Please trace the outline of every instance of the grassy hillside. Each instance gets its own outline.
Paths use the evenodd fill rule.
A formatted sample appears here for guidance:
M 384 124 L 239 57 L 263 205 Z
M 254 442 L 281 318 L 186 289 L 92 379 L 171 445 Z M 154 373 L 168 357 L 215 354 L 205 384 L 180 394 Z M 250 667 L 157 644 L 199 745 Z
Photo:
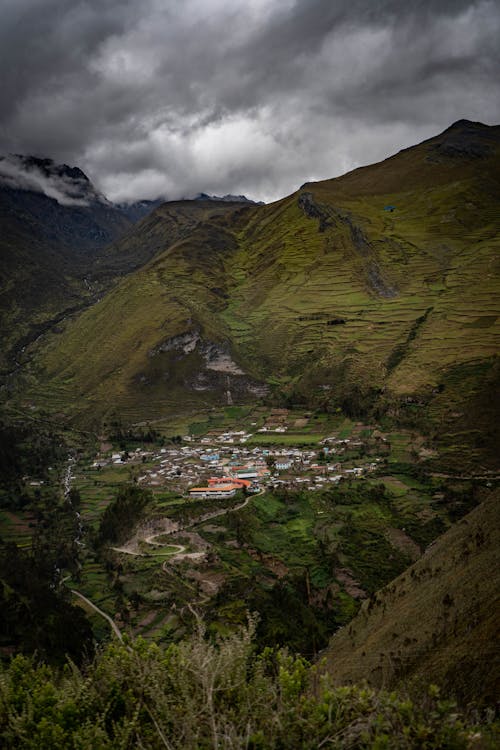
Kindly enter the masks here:
M 4 345 L 0 354 L 0 371 L 10 369 L 21 347 L 27 344 L 52 322 L 57 323 L 60 317 L 85 305 L 93 299 L 93 285 L 91 280 L 93 263 L 100 250 L 126 231 L 132 224 L 113 204 L 95 201 L 83 206 L 63 205 L 42 193 L 10 188 L 2 183 L 0 187 L 0 252 L 2 260 L 0 271 L 0 328 Z
M 494 428 L 488 397 L 499 378 L 495 364 L 499 341 L 498 273 L 500 176 L 500 128 L 460 121 L 439 136 L 381 162 L 335 179 L 303 186 L 299 192 L 268 206 L 226 209 L 224 213 L 209 205 L 203 215 L 190 216 L 191 207 L 177 204 L 174 216 L 164 206 L 142 222 L 120 247 L 123 258 L 155 256 L 44 346 L 37 356 L 29 399 L 80 421 L 110 419 L 111 413 L 131 422 L 216 403 L 255 399 L 258 382 L 270 385 L 275 398 L 332 410 L 340 407 L 352 414 L 386 415 L 424 427 L 442 441 L 441 423 L 446 425 L 448 464 L 457 467 L 466 453 L 490 468 L 495 457 L 470 437 L 478 412 L 482 434 Z M 235 361 L 229 368 L 209 364 L 221 357 Z M 462 397 L 460 410 L 453 404 Z
M 0 272 L 0 326 L 4 345 L 0 354 L 0 375 L 13 369 L 24 360 L 24 348 L 42 334 L 96 301 L 119 278 L 141 266 L 154 255 L 179 238 L 185 236 L 207 215 L 232 209 L 235 205 L 210 201 L 189 201 L 169 204 L 157 212 L 156 219 L 143 225 L 137 230 L 134 224 L 156 207 L 159 201 L 117 206 L 99 198 L 93 186 L 80 171 L 52 164 L 51 169 L 71 174 L 75 171 L 80 174 L 83 185 L 82 205 L 62 204 L 40 192 L 10 187 L 2 182 L 0 186 L 0 250 L 2 261 Z M 51 160 L 34 160 L 39 164 Z
M 68 325 L 66 332 L 49 340 L 42 356 L 37 361 L 40 390 L 34 390 L 34 397 L 52 409 L 63 409 L 74 414 L 105 416 L 107 420 L 153 419 L 178 409 L 182 411 L 226 398 L 227 376 L 223 362 L 220 369 L 205 369 L 204 364 L 210 357 L 216 362 L 226 354 L 226 340 L 218 313 L 225 306 L 226 288 L 224 264 L 237 245 L 233 234 L 226 230 L 224 214 L 249 210 L 229 204 L 218 207 L 204 202 L 201 208 L 209 214 L 203 223 L 196 223 L 196 206 L 188 205 L 185 212 L 166 206 L 142 222 L 134 232 L 115 247 L 113 261 L 121 250 L 126 258 L 146 251 L 140 243 L 145 235 L 153 245 L 163 242 L 166 248 L 133 274 L 125 278 L 97 303 Z M 188 239 L 182 222 L 185 218 L 191 228 Z M 222 346 L 219 352 L 209 346 L 218 343 Z
M 496 636 L 500 612 L 499 585 L 499 555 L 500 545 L 498 493 L 492 493 L 485 501 L 438 539 L 414 565 L 363 604 L 359 613 L 350 624 L 333 637 L 326 653 L 328 668 L 338 684 L 366 680 L 372 685 L 388 688 L 398 685 L 415 689 L 432 681 L 444 686 L 447 691 L 466 701 L 473 697 L 477 700 L 494 701 L 498 695 L 498 647 Z

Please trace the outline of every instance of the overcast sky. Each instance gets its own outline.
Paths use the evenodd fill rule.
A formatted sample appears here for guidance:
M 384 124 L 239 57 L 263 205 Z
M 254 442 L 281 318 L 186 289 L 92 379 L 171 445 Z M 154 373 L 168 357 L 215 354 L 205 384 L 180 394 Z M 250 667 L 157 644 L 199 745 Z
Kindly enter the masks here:
M 32 153 L 80 166 L 112 201 L 162 196 L 172 199 L 202 191 L 215 194 L 240 193 L 267 201 L 286 195 L 306 181 L 336 176 L 362 164 L 373 162 L 435 134 L 462 117 L 497 125 L 500 121 L 500 2 L 496 0 L 145 0 L 0 0 L 0 152 Z

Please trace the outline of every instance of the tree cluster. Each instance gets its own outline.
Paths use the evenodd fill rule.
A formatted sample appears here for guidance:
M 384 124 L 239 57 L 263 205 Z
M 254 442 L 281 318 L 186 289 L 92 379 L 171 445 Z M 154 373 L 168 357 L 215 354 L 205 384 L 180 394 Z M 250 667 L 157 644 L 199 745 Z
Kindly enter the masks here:
M 120 489 L 116 497 L 107 507 L 102 516 L 97 534 L 97 547 L 108 543 L 117 544 L 123 543 L 135 526 L 144 515 L 147 507 L 153 500 L 152 493 L 135 485 L 129 485 Z

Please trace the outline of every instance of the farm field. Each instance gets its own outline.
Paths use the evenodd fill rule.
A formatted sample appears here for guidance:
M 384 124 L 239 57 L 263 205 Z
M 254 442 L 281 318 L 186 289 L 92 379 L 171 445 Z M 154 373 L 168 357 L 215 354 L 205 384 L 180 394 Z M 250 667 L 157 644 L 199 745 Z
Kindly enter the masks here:
M 274 414 L 260 410 L 221 412 L 215 433 L 212 418 L 196 422 L 206 427 L 186 443 L 172 443 L 158 431 L 161 441 L 143 444 L 134 437 L 122 437 L 121 445 L 108 443 L 95 456 L 89 450 L 74 464 L 72 486 L 79 494 L 79 511 L 84 530 L 80 570 L 65 581 L 115 620 L 123 631 L 166 642 L 180 637 L 192 628 L 192 608 L 204 614 L 211 630 L 223 633 L 245 621 L 247 610 L 263 613 L 258 635 L 263 643 L 284 642 L 291 637 L 296 648 L 311 655 L 339 627 L 350 620 L 364 600 L 410 565 L 452 521 L 444 497 L 449 491 L 447 482 L 415 467 L 416 448 L 422 444 L 420 436 L 412 431 L 382 432 L 376 426 L 307 412 L 284 410 Z M 223 456 L 240 451 L 265 451 L 269 458 L 290 450 L 318 461 L 318 456 L 339 462 L 337 472 L 362 464 L 378 467 L 360 477 L 329 484 L 326 478 L 301 486 L 295 478 L 309 466 L 272 474 L 258 495 L 225 501 L 192 501 L 186 494 L 187 487 L 218 469 L 205 467 L 199 456 L 216 451 L 222 462 L 219 473 L 227 472 Z M 124 488 L 142 485 L 151 495 L 146 514 L 125 540 L 95 551 L 95 541 L 106 510 Z M 244 444 L 220 442 L 276 422 L 278 415 L 286 432 L 256 433 Z M 300 634 L 283 623 L 282 611 L 302 611 L 307 625 Z M 89 612 L 97 638 L 109 638 L 109 625 L 95 612 Z M 457 516 L 467 510 L 465 479 L 455 487 Z M 158 477 L 145 482 L 138 481 L 147 476 Z M 160 476 L 161 466 L 171 474 Z M 112 462 L 111 455 L 126 457 Z M 21 535 L 25 545 L 31 537 Z M 383 451 L 377 465 L 377 451 Z M 326 469 L 329 463 L 315 464 Z

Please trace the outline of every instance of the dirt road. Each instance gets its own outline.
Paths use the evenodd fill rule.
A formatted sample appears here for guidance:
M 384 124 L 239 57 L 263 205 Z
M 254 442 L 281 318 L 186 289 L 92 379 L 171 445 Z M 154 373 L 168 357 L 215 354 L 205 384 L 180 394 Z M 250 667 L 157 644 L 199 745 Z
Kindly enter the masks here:
M 123 642 L 122 634 L 118 627 L 112 618 L 102 610 L 89 599 L 85 596 L 76 590 L 71 589 L 71 593 L 76 596 L 80 598 L 88 604 L 91 608 L 105 619 L 106 619 L 111 627 L 113 632 L 118 639 Z

